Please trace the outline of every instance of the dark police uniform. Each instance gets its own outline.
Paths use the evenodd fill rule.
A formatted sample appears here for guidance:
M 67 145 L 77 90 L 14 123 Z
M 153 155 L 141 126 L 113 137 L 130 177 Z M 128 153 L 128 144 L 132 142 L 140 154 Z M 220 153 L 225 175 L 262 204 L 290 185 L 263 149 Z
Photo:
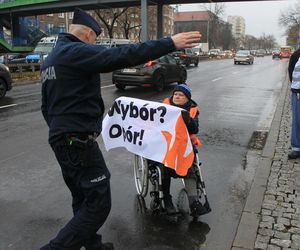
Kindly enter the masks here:
M 100 249 L 98 243 L 101 244 L 101 237 L 95 234 L 105 221 L 111 209 L 110 182 L 110 174 L 107 168 L 101 152 L 95 139 L 100 133 L 104 107 L 100 89 L 100 78 L 99 73 L 107 72 L 144 63 L 151 59 L 155 59 L 176 49 L 171 38 L 165 38 L 155 41 L 148 41 L 141 44 L 127 45 L 119 48 L 107 49 L 101 46 L 86 44 L 71 34 L 61 33 L 53 50 L 48 56 L 41 67 L 42 91 L 42 113 L 49 127 L 49 142 L 60 165 L 64 179 L 72 194 L 72 204 L 74 216 L 50 243 L 41 249 L 62 249 L 79 250 L 81 246 L 85 246 L 87 250 Z

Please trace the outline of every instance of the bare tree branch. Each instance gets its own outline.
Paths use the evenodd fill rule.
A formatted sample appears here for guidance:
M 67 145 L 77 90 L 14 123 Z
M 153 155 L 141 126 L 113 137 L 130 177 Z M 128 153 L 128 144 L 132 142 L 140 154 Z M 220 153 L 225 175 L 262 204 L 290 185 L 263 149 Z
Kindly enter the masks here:
M 95 12 L 98 17 L 104 25 L 106 28 L 108 32 L 110 38 L 113 38 L 113 29 L 117 19 L 127 11 L 129 7 L 124 8 L 102 9 L 95 10 Z
M 119 25 L 123 28 L 125 37 L 127 39 L 129 39 L 129 36 L 130 30 L 138 28 L 142 27 L 141 26 L 140 21 L 139 24 L 132 23 L 130 19 L 130 15 L 132 14 L 137 15 L 135 14 L 139 14 L 140 17 L 140 8 L 136 7 L 137 8 L 131 8 L 126 11 L 121 17 L 116 20 L 118 24 Z

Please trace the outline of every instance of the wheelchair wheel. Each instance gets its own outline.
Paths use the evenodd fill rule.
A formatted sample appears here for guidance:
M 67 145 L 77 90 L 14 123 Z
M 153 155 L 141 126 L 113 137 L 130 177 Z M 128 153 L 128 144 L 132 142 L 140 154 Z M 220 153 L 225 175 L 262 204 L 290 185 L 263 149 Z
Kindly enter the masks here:
M 144 197 L 147 195 L 148 191 L 148 182 L 149 184 L 148 175 L 148 164 L 147 159 L 146 159 L 141 156 L 135 155 L 134 158 L 134 172 L 135 184 L 137 192 L 140 196 Z

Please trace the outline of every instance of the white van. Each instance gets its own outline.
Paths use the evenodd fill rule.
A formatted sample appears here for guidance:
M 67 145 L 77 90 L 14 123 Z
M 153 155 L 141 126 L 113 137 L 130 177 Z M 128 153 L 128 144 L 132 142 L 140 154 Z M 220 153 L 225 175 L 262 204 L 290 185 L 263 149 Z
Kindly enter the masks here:
M 200 45 L 198 45 L 196 46 L 191 49 L 193 53 L 194 53 L 198 56 L 203 56 L 205 54 L 202 50 L 202 46 Z
M 210 49 L 208 53 L 209 57 L 218 57 L 220 54 L 221 50 L 219 49 Z
M 37 45 L 32 54 L 26 56 L 26 62 L 29 63 L 37 63 L 43 61 L 48 55 L 51 52 L 55 45 L 57 40 L 57 36 L 51 36 L 49 37 L 45 37 L 40 40 Z

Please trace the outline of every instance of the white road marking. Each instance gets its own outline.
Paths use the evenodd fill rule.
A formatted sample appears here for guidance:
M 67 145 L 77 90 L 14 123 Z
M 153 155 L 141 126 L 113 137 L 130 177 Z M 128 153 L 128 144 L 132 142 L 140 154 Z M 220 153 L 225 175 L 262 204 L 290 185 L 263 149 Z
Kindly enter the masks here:
M 8 162 L 6 161 L 12 160 L 16 158 L 25 154 L 25 152 L 21 152 L 5 159 L 1 159 L 0 162 L 1 163 Z
M 213 79 L 212 82 L 214 82 L 222 79 L 222 77 L 218 77 L 220 78 Z
M 103 88 L 107 88 L 115 86 L 114 84 L 110 85 L 109 85 L 101 87 L 101 90 Z
M 16 104 L 9 104 L 11 105 L 0 106 L 0 109 L 11 107 L 18 105 Z
M 15 106 L 19 105 L 17 104 L 9 104 L 11 105 L 0 106 L 0 109 L 2 109 Z M 38 93 L 34 93 L 22 96 L 22 97 L 26 97 L 33 96 L 41 93 L 39 91 Z M 116 85 L 113 84 L 111 85 L 109 85 L 101 87 L 101 89 L 113 87 Z M 40 100 L 34 100 L 30 102 L 23 103 L 21 104 L 26 104 L 36 102 Z

